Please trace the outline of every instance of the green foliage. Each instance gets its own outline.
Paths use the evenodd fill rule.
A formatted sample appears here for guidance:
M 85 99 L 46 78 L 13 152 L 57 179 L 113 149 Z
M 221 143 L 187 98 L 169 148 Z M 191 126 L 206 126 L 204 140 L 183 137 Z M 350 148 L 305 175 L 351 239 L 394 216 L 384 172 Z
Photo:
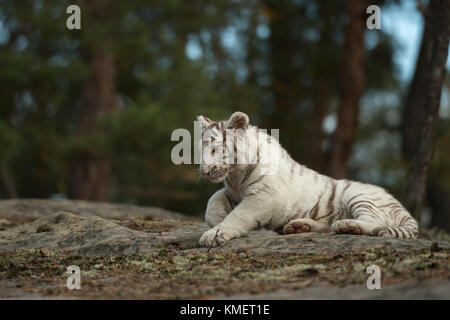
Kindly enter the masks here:
M 55 193 L 67 193 L 70 161 L 85 156 L 94 159 L 106 159 L 111 162 L 113 179 L 110 192 L 110 200 L 162 206 L 192 214 L 202 213 L 207 198 L 218 186 L 199 180 L 193 165 L 174 166 L 170 160 L 170 152 L 175 143 L 170 141 L 171 132 L 178 127 L 193 131 L 193 121 L 199 113 L 214 119 L 225 119 L 233 111 L 239 109 L 250 114 L 253 122 L 262 124 L 264 119 L 280 116 L 274 113 L 273 76 L 291 77 L 295 93 L 292 97 L 297 109 L 285 117 L 280 140 L 300 160 L 308 148 L 308 138 L 312 132 L 311 121 L 314 114 L 315 85 L 318 79 L 329 84 L 329 114 L 334 112 L 334 103 L 338 98 L 340 57 L 345 19 L 344 1 L 322 2 L 310 0 L 306 1 L 206 1 L 159 0 L 155 1 L 105 1 L 103 10 L 99 12 L 86 5 L 89 1 L 79 1 L 82 12 L 82 30 L 68 31 L 65 25 L 67 2 L 62 0 L 44 1 L 22 1 L 6 0 L 0 3 L 0 150 L 0 159 L 9 161 L 20 197 L 50 197 Z M 83 88 L 93 72 L 88 53 L 105 49 L 114 56 L 115 84 L 120 103 L 118 112 L 99 115 L 97 127 L 84 130 L 78 128 L 82 107 Z M 393 42 L 389 35 L 378 32 L 367 50 L 367 85 L 369 90 L 382 94 L 398 89 L 392 61 Z M 361 143 L 380 129 L 377 115 L 362 127 Z M 379 170 L 398 171 L 398 166 L 378 158 Z M 364 169 L 355 161 L 354 175 L 359 176 Z M 274 43 L 280 45 L 281 55 L 275 55 Z M 292 51 L 289 59 L 283 58 L 284 50 Z M 282 16 L 274 26 L 277 14 Z M 171 196 L 181 190 L 183 195 Z

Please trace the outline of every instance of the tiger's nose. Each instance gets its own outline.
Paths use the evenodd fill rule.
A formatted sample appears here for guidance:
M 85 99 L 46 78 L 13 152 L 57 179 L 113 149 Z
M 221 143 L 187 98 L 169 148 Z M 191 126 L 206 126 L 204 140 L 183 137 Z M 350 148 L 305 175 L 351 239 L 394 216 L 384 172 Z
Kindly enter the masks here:
M 209 174 L 210 173 L 206 170 L 201 168 L 199 170 L 199 174 L 204 177 L 207 177 Z

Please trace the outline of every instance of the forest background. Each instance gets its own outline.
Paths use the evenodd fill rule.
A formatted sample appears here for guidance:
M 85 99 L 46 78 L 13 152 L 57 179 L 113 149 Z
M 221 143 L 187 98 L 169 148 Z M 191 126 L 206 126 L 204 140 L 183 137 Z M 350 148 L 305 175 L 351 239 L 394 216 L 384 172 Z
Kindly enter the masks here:
M 450 89 L 448 50 L 450 5 L 448 1 L 395 1 L 237 0 L 72 1 L 4 0 L 0 2 L 0 198 L 65 198 L 153 205 L 191 215 L 202 215 L 208 198 L 219 186 L 199 179 L 195 165 L 173 165 L 170 156 L 175 143 L 169 139 L 174 129 L 185 128 L 192 132 L 195 115 L 203 114 L 213 119 L 226 119 L 233 111 L 240 110 L 249 114 L 252 123 L 267 129 L 280 128 L 280 141 L 294 159 L 324 174 L 381 185 L 398 197 L 426 227 L 436 226 L 450 231 Z M 68 30 L 66 9 L 71 3 L 81 7 L 81 30 Z M 381 29 L 368 30 L 366 9 L 371 3 L 381 7 Z

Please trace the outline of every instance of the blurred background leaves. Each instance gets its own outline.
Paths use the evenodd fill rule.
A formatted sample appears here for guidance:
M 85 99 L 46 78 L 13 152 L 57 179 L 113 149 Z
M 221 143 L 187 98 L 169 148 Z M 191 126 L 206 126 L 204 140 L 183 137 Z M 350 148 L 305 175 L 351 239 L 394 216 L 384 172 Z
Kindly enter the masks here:
M 82 9 L 81 30 L 67 30 L 66 0 L 24 1 L 5 0 L 0 2 L 0 160 L 1 167 L 0 197 L 73 198 L 155 205 L 193 215 L 202 214 L 209 196 L 218 186 L 198 179 L 194 165 L 173 165 L 169 154 L 175 143 L 169 140 L 175 128 L 185 128 L 193 133 L 193 121 L 199 113 L 214 119 L 225 119 L 235 110 L 247 111 L 252 122 L 264 128 L 280 128 L 280 141 L 295 159 L 321 172 L 336 176 L 330 168 L 344 85 L 355 86 L 352 79 L 344 81 L 346 30 L 353 1 L 282 0 L 152 1 L 72 1 Z M 364 30 L 362 46 L 364 82 L 357 112 L 357 120 L 348 155 L 342 162 L 347 177 L 381 185 L 401 198 L 406 189 L 408 164 L 402 157 L 402 106 L 409 84 L 395 58 L 401 49 L 391 23 L 379 30 Z M 430 175 L 430 184 L 440 187 L 441 198 L 428 197 L 427 208 L 431 210 L 450 193 L 449 131 L 450 119 L 448 96 L 449 80 L 447 75 L 438 127 L 438 141 Z M 404 1 L 375 1 L 384 13 L 404 7 Z M 432 225 L 432 216 L 427 217 L 426 225 Z

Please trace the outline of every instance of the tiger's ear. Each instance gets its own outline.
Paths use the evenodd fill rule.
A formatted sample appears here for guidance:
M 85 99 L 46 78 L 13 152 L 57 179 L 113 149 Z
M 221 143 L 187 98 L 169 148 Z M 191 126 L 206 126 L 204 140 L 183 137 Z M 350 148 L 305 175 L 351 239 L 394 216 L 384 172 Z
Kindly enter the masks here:
M 200 121 L 203 128 L 205 128 L 209 126 L 213 121 L 210 119 L 202 115 L 198 116 L 197 117 L 197 121 Z
M 241 112 L 237 112 L 233 113 L 227 122 L 226 127 L 232 129 L 241 129 L 245 131 L 248 128 L 249 124 L 249 118 L 245 113 Z

